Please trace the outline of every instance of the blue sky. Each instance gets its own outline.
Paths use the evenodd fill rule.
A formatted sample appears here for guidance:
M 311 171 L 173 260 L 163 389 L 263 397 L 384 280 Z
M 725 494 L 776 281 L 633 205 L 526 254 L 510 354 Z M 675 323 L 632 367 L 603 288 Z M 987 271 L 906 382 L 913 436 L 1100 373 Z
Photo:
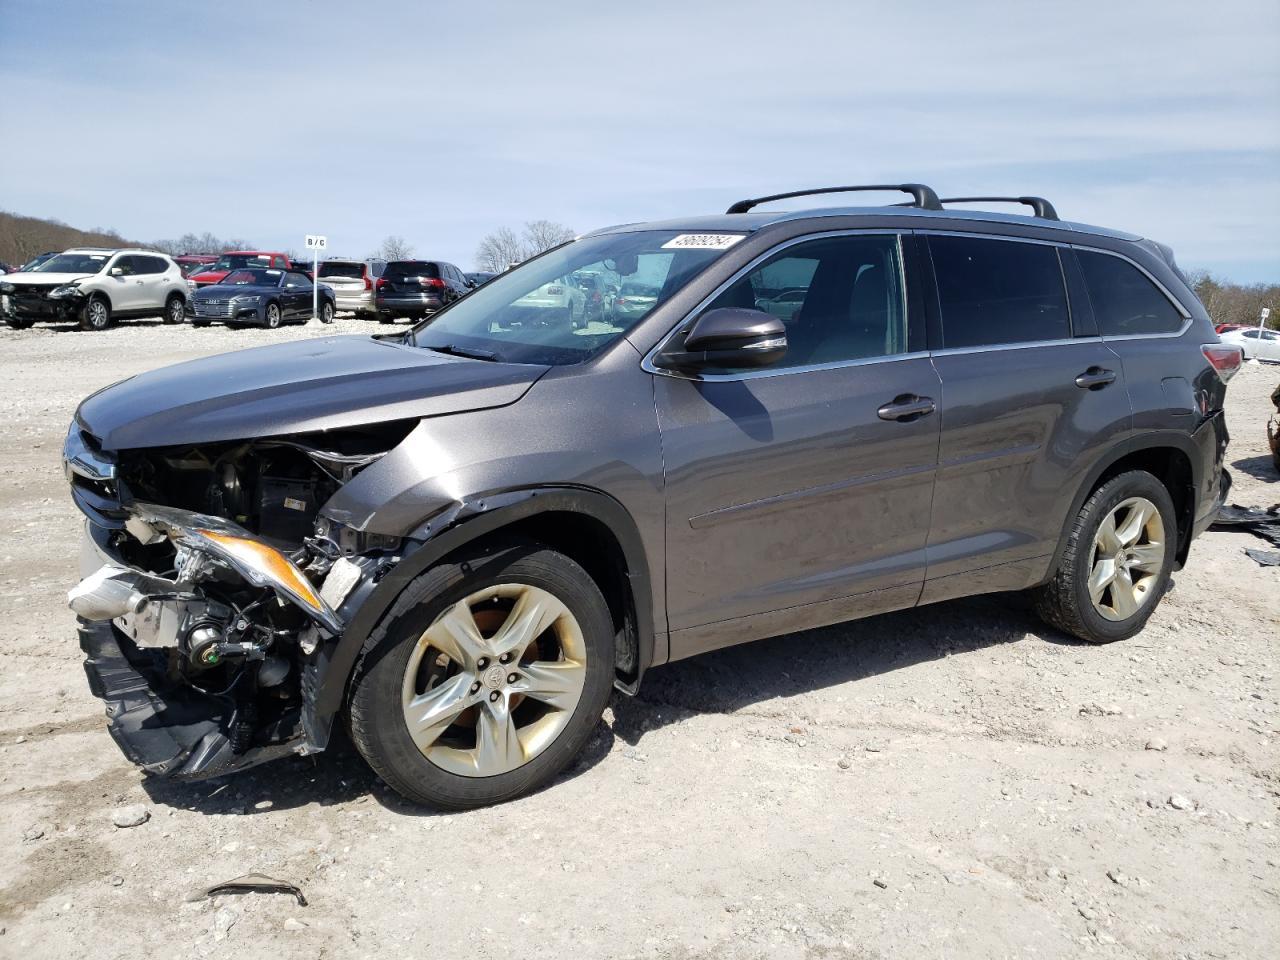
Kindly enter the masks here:
M 626 221 L 719 211 L 741 196 L 826 184 L 920 180 L 945 193 L 1039 193 L 1051 198 L 1064 218 L 1118 227 L 1171 243 L 1182 263 L 1246 282 L 1280 279 L 1280 2 L 1259 2 L 887 3 L 624 2 L 558 3 L 208 2 L 0 2 L 0 208 L 118 230 L 140 241 L 202 231 L 246 237 L 265 247 L 301 248 L 304 232 L 326 232 L 332 253 L 366 255 L 388 234 L 404 235 L 420 255 L 448 258 L 469 269 L 480 237 L 497 227 L 545 217 L 581 230 Z

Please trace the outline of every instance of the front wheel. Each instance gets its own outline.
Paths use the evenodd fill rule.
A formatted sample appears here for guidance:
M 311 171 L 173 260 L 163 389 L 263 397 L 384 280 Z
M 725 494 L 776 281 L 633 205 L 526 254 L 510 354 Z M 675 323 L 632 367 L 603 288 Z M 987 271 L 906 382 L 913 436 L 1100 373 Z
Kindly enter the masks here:
M 93 296 L 81 310 L 80 325 L 81 329 L 91 331 L 101 331 L 107 329 L 111 323 L 111 309 L 107 301 L 102 296 Z
M 465 809 L 509 800 L 545 784 L 576 757 L 601 716 L 612 686 L 614 633 L 611 615 L 598 586 L 574 560 L 537 544 L 517 542 L 431 569 L 408 587 L 366 645 L 350 705 L 351 738 L 370 765 L 389 785 L 411 800 L 450 809 Z
M 1131 471 L 1110 479 L 1088 498 L 1072 524 L 1057 572 L 1051 581 L 1034 592 L 1036 610 L 1048 623 L 1091 643 L 1105 643 L 1129 638 L 1140 631 L 1153 613 L 1168 585 L 1178 534 L 1173 502 L 1167 489 L 1156 477 L 1144 471 Z
M 265 324 L 268 329 L 276 329 L 280 327 L 282 317 L 279 305 L 275 303 L 269 303 L 266 308 L 265 319 Z
M 183 323 L 184 319 L 184 301 L 180 296 L 174 295 L 167 300 L 163 318 L 163 322 L 168 325 L 175 325 Z

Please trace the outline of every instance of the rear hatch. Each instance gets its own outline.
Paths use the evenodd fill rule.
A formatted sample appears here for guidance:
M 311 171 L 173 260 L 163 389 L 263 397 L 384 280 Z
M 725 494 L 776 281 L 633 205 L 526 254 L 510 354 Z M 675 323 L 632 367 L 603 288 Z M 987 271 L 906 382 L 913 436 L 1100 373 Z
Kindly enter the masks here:
M 361 262 L 337 261 L 329 261 L 320 264 L 318 270 L 318 281 L 331 286 L 337 296 L 348 296 L 360 294 L 368 288 L 365 279 L 365 264 Z
M 416 296 L 425 293 L 439 293 L 444 285 L 440 277 L 440 272 L 437 263 L 425 261 L 399 261 L 388 264 L 378 286 L 381 293 L 388 296 Z

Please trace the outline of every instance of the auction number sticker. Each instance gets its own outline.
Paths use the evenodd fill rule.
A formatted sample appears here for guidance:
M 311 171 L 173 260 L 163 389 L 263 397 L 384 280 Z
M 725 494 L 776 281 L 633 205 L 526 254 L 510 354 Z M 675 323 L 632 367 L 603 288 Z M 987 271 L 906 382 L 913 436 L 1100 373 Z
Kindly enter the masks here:
M 675 237 L 662 245 L 662 249 L 687 249 L 724 250 L 729 248 L 744 238 L 744 234 L 683 234 Z

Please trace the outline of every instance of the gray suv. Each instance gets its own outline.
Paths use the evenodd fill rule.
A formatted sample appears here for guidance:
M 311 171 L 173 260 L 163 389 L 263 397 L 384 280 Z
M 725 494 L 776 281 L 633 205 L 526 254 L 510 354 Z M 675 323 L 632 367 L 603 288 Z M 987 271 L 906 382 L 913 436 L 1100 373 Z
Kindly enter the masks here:
M 273 345 L 154 370 L 94 394 L 79 407 L 63 455 L 73 497 L 87 518 L 82 582 L 71 591 L 92 690 L 109 704 L 110 731 L 126 755 L 153 775 L 192 778 L 223 774 L 276 757 L 323 751 L 340 716 L 371 767 L 406 798 L 454 809 L 507 800 L 547 782 L 572 761 L 598 722 L 612 688 L 634 694 L 648 668 L 735 643 L 978 593 L 1029 590 L 1047 622 L 1090 643 L 1124 639 L 1140 631 L 1225 495 L 1223 395 L 1241 352 L 1221 344 L 1165 246 L 1124 233 L 1060 221 L 1046 200 L 1023 197 L 1029 217 L 961 209 L 919 184 L 811 191 L 737 203 L 725 215 L 612 227 L 566 243 L 500 276 L 407 331 Z M 644 310 L 599 312 L 584 323 L 531 317 L 521 300 L 558 278 L 589 273 L 616 287 L 653 290 Z M 758 213 L 759 202 L 834 190 L 904 190 L 908 205 Z

